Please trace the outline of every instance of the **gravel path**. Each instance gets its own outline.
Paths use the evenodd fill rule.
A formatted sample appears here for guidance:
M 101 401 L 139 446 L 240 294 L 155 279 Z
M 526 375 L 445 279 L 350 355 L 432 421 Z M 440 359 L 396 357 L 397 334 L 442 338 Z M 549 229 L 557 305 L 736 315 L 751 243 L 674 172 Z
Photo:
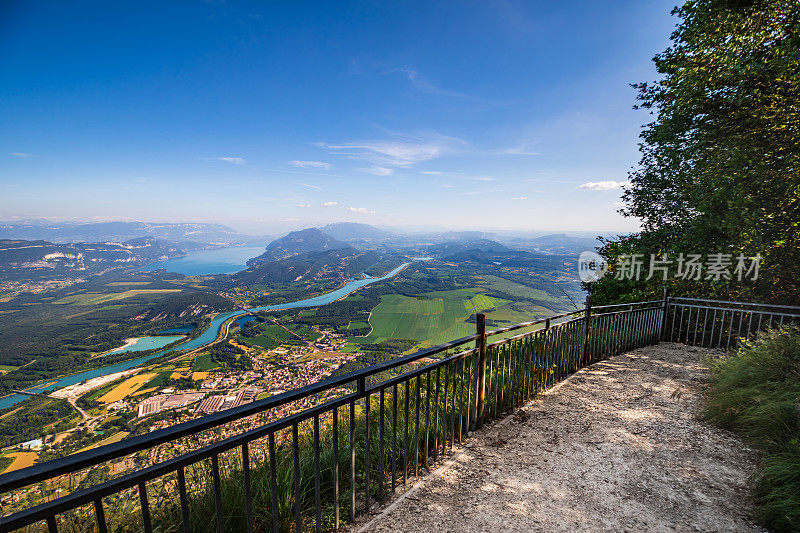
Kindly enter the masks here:
M 704 349 L 666 343 L 630 352 L 586 368 L 508 418 L 473 435 L 458 454 L 377 516 L 354 527 L 366 531 L 527 531 L 763 531 L 750 521 L 751 506 L 746 485 L 756 456 L 734 437 L 697 420 L 706 372 L 702 364 Z

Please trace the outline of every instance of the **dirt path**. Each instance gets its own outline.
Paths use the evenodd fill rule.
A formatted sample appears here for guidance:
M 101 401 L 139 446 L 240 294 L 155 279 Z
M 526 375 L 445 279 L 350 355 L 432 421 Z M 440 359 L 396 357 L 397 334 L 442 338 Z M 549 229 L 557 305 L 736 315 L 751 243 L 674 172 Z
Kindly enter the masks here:
M 85 422 L 91 418 L 82 408 L 77 405 L 77 400 L 73 397 L 69 397 L 68 402 L 81 414 L 82 418 L 82 422 Z
M 748 519 L 751 509 L 746 483 L 756 457 L 734 437 L 697 420 L 702 387 L 706 374 L 701 362 L 704 350 L 675 344 L 663 344 L 630 352 L 585 369 L 512 416 L 476 434 L 454 458 L 371 521 L 357 526 L 366 531 L 621 531 L 762 531 Z

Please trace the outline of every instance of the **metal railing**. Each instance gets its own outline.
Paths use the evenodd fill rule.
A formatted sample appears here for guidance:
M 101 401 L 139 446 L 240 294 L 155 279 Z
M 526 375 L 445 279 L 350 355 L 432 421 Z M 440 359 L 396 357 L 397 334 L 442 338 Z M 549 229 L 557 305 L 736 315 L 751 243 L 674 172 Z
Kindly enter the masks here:
M 735 349 L 741 340 L 753 338 L 757 332 L 770 328 L 779 327 L 790 324 L 797 324 L 800 320 L 800 307 L 794 306 L 675 297 L 664 298 L 667 303 L 667 311 L 662 336 L 664 340 L 711 348 Z
M 662 300 L 592 307 L 589 298 L 584 309 L 486 332 L 484 315 L 477 314 L 476 334 L 255 402 L 0 476 L 0 493 L 4 494 L 40 484 L 57 486 L 61 479 L 133 454 L 205 432 L 220 431 L 226 424 L 244 420 L 302 401 L 312 402 L 312 407 L 233 434 L 108 481 L 77 490 L 0 518 L 0 530 L 109 530 L 175 531 L 289 531 L 338 529 L 344 516 L 352 520 L 386 500 L 388 494 L 418 475 L 470 433 L 581 368 L 625 351 L 667 340 L 717 347 L 730 345 L 735 331 L 750 336 L 767 325 L 800 320 L 800 308 L 666 297 Z M 710 320 L 698 319 L 700 310 L 716 313 Z

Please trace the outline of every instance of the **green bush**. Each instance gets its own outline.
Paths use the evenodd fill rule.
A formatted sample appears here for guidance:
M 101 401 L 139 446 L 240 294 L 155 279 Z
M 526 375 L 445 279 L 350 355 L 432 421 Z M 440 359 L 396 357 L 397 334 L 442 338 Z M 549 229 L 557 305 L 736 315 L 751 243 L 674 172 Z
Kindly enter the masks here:
M 743 344 L 735 354 L 712 364 L 712 378 L 706 395 L 705 412 L 707 419 L 740 435 L 749 443 L 765 453 L 754 479 L 754 494 L 761 519 L 766 526 L 778 531 L 800 531 L 800 330 L 792 328 L 769 332 Z

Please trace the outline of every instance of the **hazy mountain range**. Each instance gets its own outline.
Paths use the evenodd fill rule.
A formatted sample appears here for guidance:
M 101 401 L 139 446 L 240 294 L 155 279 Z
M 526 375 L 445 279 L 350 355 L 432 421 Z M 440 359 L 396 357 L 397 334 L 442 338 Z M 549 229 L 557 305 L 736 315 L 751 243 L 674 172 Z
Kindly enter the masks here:
M 24 223 L 0 222 L 0 239 L 45 240 L 54 243 L 99 242 L 122 242 L 141 237 L 151 237 L 176 242 L 189 242 L 205 244 L 244 244 L 254 238 L 220 224 L 196 223 L 158 223 L 136 222 L 51 223 L 41 221 L 37 223 Z
M 374 258 L 397 254 L 420 253 L 453 262 L 471 261 L 475 263 L 530 266 L 548 256 L 577 256 L 581 251 L 594 249 L 598 243 L 595 239 L 557 234 L 533 237 L 500 235 L 476 231 L 460 231 L 417 234 L 402 234 L 365 224 L 345 222 L 294 231 L 272 241 L 265 237 L 252 237 L 220 224 L 123 222 L 71 223 L 27 223 L 0 224 L 0 274 L 7 279 L 43 278 L 75 273 L 96 273 L 112 268 L 137 266 L 160 260 L 182 256 L 189 252 L 202 248 L 269 242 L 262 254 L 247 261 L 249 268 L 293 259 L 292 268 L 286 263 L 280 267 L 290 275 L 296 270 L 310 272 L 322 268 L 327 260 L 342 265 L 354 261 L 353 268 L 374 256 L 364 254 L 368 251 L 377 251 Z M 277 276 L 277 270 L 259 268 L 258 277 Z
M 175 243 L 149 237 L 140 237 L 120 243 L 55 243 L 43 240 L 0 239 L 0 274 L 17 278 L 21 276 L 38 278 L 57 276 L 73 272 L 91 274 L 111 268 L 137 266 L 160 260 L 187 255 L 185 251 Z
M 368 224 L 347 222 L 341 222 L 339 223 L 333 223 L 319 228 L 321 232 L 335 239 L 342 241 L 352 241 L 356 240 L 380 242 L 397 237 L 397 233 L 392 232 L 377 228 Z

